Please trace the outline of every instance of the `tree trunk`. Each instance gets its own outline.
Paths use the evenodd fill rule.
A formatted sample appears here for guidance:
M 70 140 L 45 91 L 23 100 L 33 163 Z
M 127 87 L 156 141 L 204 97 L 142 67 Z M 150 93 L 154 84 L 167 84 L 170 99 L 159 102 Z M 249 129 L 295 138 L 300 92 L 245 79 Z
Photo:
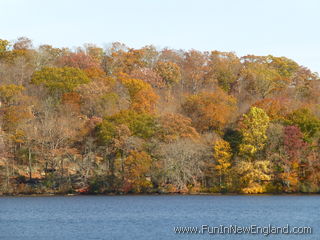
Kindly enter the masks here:
M 6 160 L 6 189 L 7 193 L 9 189 L 9 162 L 7 158 Z
M 32 155 L 31 150 L 32 149 L 28 148 L 28 155 L 29 169 L 29 178 L 31 181 L 32 177 Z

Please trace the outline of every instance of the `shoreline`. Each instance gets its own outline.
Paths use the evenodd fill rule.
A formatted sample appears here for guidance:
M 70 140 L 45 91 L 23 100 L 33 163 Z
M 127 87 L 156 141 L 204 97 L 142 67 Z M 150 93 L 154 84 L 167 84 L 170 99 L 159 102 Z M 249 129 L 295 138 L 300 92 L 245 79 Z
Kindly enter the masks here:
M 109 194 L 16 194 L 12 195 L 8 194 L 4 194 L 0 195 L 0 198 L 8 198 L 29 197 L 74 197 L 85 196 L 83 197 L 94 196 L 100 197 L 102 196 L 106 197 L 117 196 L 172 196 L 311 196 L 320 195 L 320 193 L 268 193 L 256 194 L 234 193 L 149 193 L 151 194 L 145 193 L 135 193 L 117 194 L 111 193 Z

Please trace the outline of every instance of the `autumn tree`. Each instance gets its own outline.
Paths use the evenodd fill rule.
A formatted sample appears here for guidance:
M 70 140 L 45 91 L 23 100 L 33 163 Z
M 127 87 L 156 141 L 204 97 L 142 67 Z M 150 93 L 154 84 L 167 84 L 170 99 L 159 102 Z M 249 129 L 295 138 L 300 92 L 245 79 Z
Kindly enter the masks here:
M 154 178 L 158 179 L 158 185 L 162 186 L 162 189 L 166 189 L 166 191 L 173 192 L 185 192 L 189 191 L 188 186 L 193 187 L 197 186 L 199 182 L 203 176 L 203 168 L 204 163 L 208 158 L 212 157 L 211 153 L 206 146 L 200 143 L 196 143 L 189 139 L 181 139 L 174 142 L 167 144 L 163 144 L 159 145 L 157 150 L 160 160 L 158 163 Z
M 184 114 L 192 119 L 192 124 L 197 130 L 201 132 L 211 130 L 216 130 L 220 131 L 231 119 L 236 109 L 236 100 L 234 97 L 227 95 L 222 89 L 218 89 L 212 93 L 201 93 L 196 95 L 192 95 L 188 97 L 185 103 L 183 103 L 182 108 Z
M 132 111 L 128 110 L 124 110 L 112 116 L 106 117 L 103 120 L 103 121 L 99 127 L 99 135 L 104 143 L 109 143 L 116 134 L 116 126 L 122 124 L 127 125 L 130 130 L 134 136 L 140 137 L 146 139 L 151 137 L 155 134 L 157 126 L 156 125 L 154 116 L 146 113 L 139 113 Z
M 103 57 L 105 53 L 103 49 L 95 44 L 91 43 L 87 43 L 83 45 L 84 50 L 83 51 L 89 56 L 99 62 L 101 62 Z
M 144 50 L 142 49 L 131 49 L 120 43 L 113 43 L 111 47 L 107 50 L 106 55 L 104 61 L 104 69 L 107 74 L 114 75 L 118 73 L 124 73 L 129 74 L 135 69 L 146 67 L 146 63 L 143 58 L 144 54 Z
M 108 191 L 118 191 L 123 190 L 124 187 L 126 191 L 130 189 L 126 188 L 125 187 L 125 161 L 128 156 L 129 151 L 138 149 L 132 149 L 128 148 L 128 141 L 132 135 L 132 133 L 128 127 L 128 126 L 124 124 L 112 125 L 104 120 L 99 126 L 99 135 L 101 140 L 105 147 L 105 162 L 107 163 L 107 167 L 106 172 L 108 176 L 109 181 L 108 185 Z M 112 129 L 112 133 L 106 131 L 106 127 L 108 127 L 108 123 Z
M 34 49 L 12 49 L 8 45 L 6 49 L 2 54 L 2 58 L 0 55 L 1 60 L 0 69 L 0 73 L 1 83 L 6 84 L 13 84 L 27 86 L 30 81 L 31 76 L 34 71 L 36 67 L 36 58 L 37 54 Z
M 254 162 L 246 161 L 239 161 L 236 165 L 234 169 L 237 175 L 237 183 L 240 188 L 240 191 L 244 193 L 254 194 L 255 193 L 262 193 L 266 192 L 266 186 L 271 179 L 271 165 L 270 161 L 264 160 L 259 160 Z
M 19 37 L 15 42 L 13 45 L 13 49 L 16 50 L 27 50 L 32 48 L 33 46 L 31 39 L 30 39 L 26 37 Z
M 319 81 L 320 79 L 318 74 L 313 72 L 309 69 L 305 67 L 301 66 L 300 65 L 298 69 L 294 74 L 291 79 L 290 86 L 292 91 L 290 92 L 292 97 L 300 101 L 307 102 L 315 102 L 319 101 Z
M 51 67 L 55 66 L 57 60 L 60 56 L 64 54 L 65 50 L 66 49 L 63 49 L 55 48 L 50 45 L 40 45 L 38 48 L 38 50 L 36 56 L 36 61 L 35 59 L 37 70 L 38 70 L 46 66 L 48 67 L 50 66 Z
M 122 75 L 120 79 L 122 83 L 127 89 L 129 94 L 130 100 L 130 108 L 136 111 L 141 112 L 154 112 L 158 97 L 154 92 L 150 84 L 146 83 L 139 79 L 128 78 L 126 75 Z
M 22 86 L 17 85 L 13 84 L 10 84 L 6 85 L 0 85 L 0 108 L 2 103 L 5 105 L 9 105 L 15 99 L 13 98 L 17 98 L 25 88 Z
M 7 40 L 0 39 L 0 60 L 5 58 L 8 57 L 9 51 L 10 42 Z
M 182 77 L 183 81 L 182 82 L 183 86 L 181 87 L 187 91 L 192 94 L 197 94 L 202 87 L 203 87 L 205 82 L 206 82 L 206 78 L 208 75 L 208 55 L 207 53 L 203 53 L 195 50 L 190 50 L 189 52 L 185 52 L 183 61 L 182 66 L 183 70 L 182 71 Z
M 300 159 L 301 155 L 301 151 L 306 147 L 306 143 L 303 139 L 303 135 L 299 128 L 295 126 L 286 126 L 284 129 L 284 147 L 287 153 L 288 159 L 290 159 L 290 162 L 294 162 L 298 163 Z
M 149 68 L 140 68 L 132 71 L 130 75 L 132 78 L 139 79 L 145 82 L 150 84 L 153 88 L 160 89 L 164 88 L 166 85 L 166 83 L 162 77 L 155 71 Z
M 240 180 L 240 187 L 242 192 L 249 193 L 261 193 L 266 191 L 266 186 L 265 182 L 271 181 L 271 161 L 264 159 L 259 159 L 258 152 L 264 149 L 267 141 L 267 137 L 266 133 L 269 126 L 269 117 L 261 108 L 251 107 L 248 113 L 243 115 L 240 125 L 240 129 L 243 137 L 242 142 L 240 145 L 239 154 L 242 158 L 241 160 L 236 163 L 235 170 L 239 176 Z
M 161 126 L 157 134 L 162 141 L 167 142 L 172 142 L 179 139 L 180 138 L 190 138 L 196 140 L 200 138 L 199 134 L 198 133 L 194 127 L 193 129 L 191 122 L 192 122 L 190 118 L 185 117 L 179 114 L 166 114 L 164 115 L 159 117 L 159 122 Z
M 231 90 L 235 90 L 238 79 L 240 75 L 241 70 L 243 66 L 242 65 L 239 58 L 233 53 L 221 52 L 216 51 L 212 51 L 209 56 L 209 71 L 208 75 L 210 76 L 211 84 L 216 83 L 211 81 L 216 81 L 221 88 L 227 92 L 230 92 Z
M 179 66 L 177 64 L 170 62 L 158 62 L 155 68 L 155 70 L 166 83 L 168 86 L 172 86 L 173 84 L 178 83 L 181 79 L 181 74 Z
M 12 134 L 18 129 L 20 123 L 22 123 L 33 117 L 32 108 L 32 106 L 29 101 L 22 101 L 28 99 L 27 97 L 23 96 L 23 100 L 21 99 L 20 99 L 13 104 L 9 105 L 4 105 L 4 108 L 1 109 L 3 124 L 3 129 L 4 129 Z
M 263 99 L 271 95 L 274 91 L 278 90 L 282 87 L 282 83 L 281 78 L 279 74 L 276 70 L 270 68 L 264 64 L 250 63 L 242 70 L 241 75 L 245 84 L 245 89 L 249 94 L 257 99 Z
M 37 71 L 33 74 L 31 82 L 36 85 L 41 85 L 45 86 L 49 90 L 51 94 L 60 94 L 73 91 L 78 85 L 89 83 L 89 79 L 85 73 L 81 70 L 76 68 L 68 67 L 59 68 L 55 67 L 45 67 L 39 71 Z
M 231 149 L 229 143 L 225 141 L 221 139 L 214 143 L 213 149 L 214 151 L 213 156 L 215 160 L 215 169 L 219 178 L 219 184 L 220 190 L 227 189 L 230 187 L 230 179 L 227 179 L 230 177 L 231 163 L 230 159 L 231 161 L 232 154 Z
M 281 175 L 283 183 L 284 182 L 287 191 L 297 191 L 299 182 L 299 171 L 302 166 L 303 159 L 301 158 L 304 151 L 306 150 L 307 144 L 303 139 L 303 135 L 299 128 L 295 126 L 286 126 L 283 131 L 283 139 L 284 149 L 286 154 L 283 158 L 283 172 Z
M 81 51 L 75 53 L 71 52 L 64 55 L 63 55 L 57 59 L 57 65 L 63 67 L 69 67 L 83 69 L 81 70 L 88 69 L 100 69 L 100 65 L 98 59 L 86 54 L 85 52 Z
M 289 103 L 288 99 L 284 98 L 266 98 L 261 100 L 260 100 L 255 103 L 254 102 L 254 106 L 262 109 L 266 112 L 270 119 L 270 121 L 274 121 L 272 120 L 279 121 L 284 120 L 289 111 Z
M 287 115 L 287 123 L 290 125 L 294 125 L 299 127 L 302 132 L 304 136 L 305 141 L 311 142 L 316 135 L 318 134 L 320 127 L 320 121 L 310 110 L 305 108 L 301 108 Z
M 251 158 L 256 153 L 264 148 L 267 138 L 266 134 L 269 124 L 269 118 L 267 114 L 260 108 L 252 107 L 247 114 L 243 114 L 243 119 L 241 122 L 241 130 L 243 137 L 242 143 L 240 146 L 240 153 L 242 156 Z
M 129 154 L 124 163 L 124 191 L 127 192 L 131 191 L 136 192 L 146 191 L 147 189 L 152 187 L 152 183 L 149 178 L 148 180 L 148 175 L 147 175 L 151 168 L 152 160 L 148 153 L 141 151 L 143 152 L 132 150 Z
M 127 103 L 128 101 L 124 97 L 120 98 L 120 94 L 115 87 L 115 80 L 111 78 L 106 78 L 108 79 L 91 81 L 90 83 L 86 84 L 79 85 L 75 90 L 80 95 L 81 99 L 81 111 L 90 118 L 94 116 L 99 117 L 103 117 L 107 115 L 113 115 L 118 111 L 122 109 L 121 104 L 122 102 L 124 106 L 123 108 L 126 108 L 128 104 Z

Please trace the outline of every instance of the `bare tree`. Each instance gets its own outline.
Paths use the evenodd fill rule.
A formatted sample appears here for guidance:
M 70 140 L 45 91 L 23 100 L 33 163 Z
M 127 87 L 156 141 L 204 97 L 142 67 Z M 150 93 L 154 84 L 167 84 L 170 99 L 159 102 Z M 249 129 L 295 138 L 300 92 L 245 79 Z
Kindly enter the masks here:
M 188 184 L 196 184 L 198 180 L 203 177 L 203 169 L 204 161 L 207 157 L 210 151 L 206 145 L 187 139 L 179 139 L 173 143 L 167 144 L 161 144 L 159 147 L 159 152 L 163 166 L 162 172 L 165 184 L 169 183 L 174 185 L 179 190 L 185 189 Z

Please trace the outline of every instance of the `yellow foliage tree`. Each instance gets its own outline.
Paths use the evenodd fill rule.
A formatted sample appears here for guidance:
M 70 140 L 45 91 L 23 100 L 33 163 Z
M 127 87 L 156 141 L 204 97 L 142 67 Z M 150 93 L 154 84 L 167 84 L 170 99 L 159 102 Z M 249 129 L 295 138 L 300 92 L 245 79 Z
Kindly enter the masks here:
M 5 104 L 9 104 L 9 103 L 12 99 L 18 95 L 25 89 L 23 86 L 13 84 L 9 84 L 7 85 L 1 85 L 0 88 L 0 103 L 1 101 Z
M 253 162 L 242 160 L 243 161 L 239 161 L 235 168 L 235 170 L 239 177 L 239 181 L 240 187 L 242 192 L 251 194 L 254 193 L 261 193 L 265 192 L 265 184 L 263 183 L 270 181 L 271 179 L 270 172 L 271 174 L 271 166 L 270 161 L 264 160 Z
M 223 185 L 228 186 L 229 182 L 227 178 L 230 172 L 231 164 L 230 160 L 231 160 L 232 155 L 231 150 L 231 148 L 228 142 L 227 142 L 222 139 L 220 139 L 215 143 L 213 148 L 214 152 L 213 155 L 216 162 L 214 167 L 217 172 L 217 174 L 219 177 L 220 190 L 222 187 L 223 189 Z
M 267 140 L 266 132 L 268 128 L 269 124 L 269 118 L 267 114 L 262 109 L 255 107 L 251 107 L 248 114 L 243 114 L 243 119 L 241 123 L 241 131 L 243 136 L 243 140 L 240 146 L 240 155 L 250 158 L 253 157 L 256 152 L 263 149 Z

